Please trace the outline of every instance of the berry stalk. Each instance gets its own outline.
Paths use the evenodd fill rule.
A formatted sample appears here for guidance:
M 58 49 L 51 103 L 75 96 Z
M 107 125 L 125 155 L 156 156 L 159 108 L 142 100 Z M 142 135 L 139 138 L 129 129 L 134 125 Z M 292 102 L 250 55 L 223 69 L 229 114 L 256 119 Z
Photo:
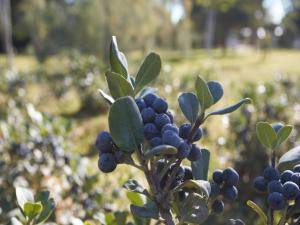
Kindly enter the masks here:
M 140 163 L 143 168 L 144 173 L 148 183 L 151 191 L 154 197 L 154 200 L 156 204 L 157 205 L 161 216 L 164 220 L 166 225 L 175 225 L 174 219 L 169 206 L 166 204 L 162 205 L 161 203 L 167 203 L 167 199 L 165 199 L 165 196 L 161 195 L 159 189 L 159 181 L 158 183 L 157 178 L 154 174 L 153 171 L 149 170 L 147 163 L 148 162 L 144 160 L 142 156 L 142 150 L 141 146 L 140 146 L 137 152 L 138 159 Z

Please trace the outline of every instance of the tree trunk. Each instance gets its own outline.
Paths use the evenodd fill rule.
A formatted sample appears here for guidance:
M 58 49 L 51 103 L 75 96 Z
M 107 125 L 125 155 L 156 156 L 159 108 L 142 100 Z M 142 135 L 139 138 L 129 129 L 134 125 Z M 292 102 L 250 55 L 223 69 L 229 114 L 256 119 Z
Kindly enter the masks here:
M 204 46 L 206 49 L 210 51 L 210 50 L 213 46 L 214 38 L 215 34 L 216 22 L 216 12 L 214 9 L 210 8 L 209 7 L 207 11 L 206 22 L 206 31 L 204 37 Z
M 13 59 L 14 55 L 13 53 L 12 34 L 11 15 L 11 9 L 10 0 L 0 0 L 0 9 L 1 21 L 3 29 L 3 37 L 5 48 L 6 53 L 7 55 L 7 59 L 8 65 L 10 70 L 13 70 Z

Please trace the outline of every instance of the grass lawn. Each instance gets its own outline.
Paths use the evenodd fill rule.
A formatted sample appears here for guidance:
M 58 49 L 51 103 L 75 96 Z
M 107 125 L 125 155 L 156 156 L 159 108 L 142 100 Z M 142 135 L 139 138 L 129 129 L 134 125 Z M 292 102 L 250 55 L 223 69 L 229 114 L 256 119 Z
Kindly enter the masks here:
M 152 85 L 158 88 L 158 92 L 163 96 L 167 98 L 170 103 L 172 109 L 177 109 L 177 94 L 182 91 L 193 91 L 194 78 L 199 74 L 209 79 L 219 80 L 224 86 L 225 93 L 224 100 L 217 104 L 217 108 L 238 100 L 237 91 L 243 88 L 246 82 L 250 81 L 255 82 L 272 81 L 276 75 L 282 74 L 297 79 L 300 75 L 300 50 L 270 50 L 266 53 L 253 49 L 239 49 L 235 51 L 229 50 L 226 56 L 222 55 L 222 51 L 218 49 L 212 50 L 210 53 L 205 50 L 192 50 L 185 54 L 179 51 L 156 50 L 161 56 L 163 64 L 161 77 Z M 33 102 L 40 95 L 50 96 L 47 101 L 43 100 L 41 104 L 46 103 L 46 106 L 40 105 L 38 109 L 52 113 L 59 113 L 58 109 L 67 109 L 78 108 L 78 94 L 72 92 L 60 99 L 55 99 L 45 92 L 51 92 L 51 90 L 44 85 L 37 84 L 31 85 L 28 94 L 32 96 Z M 65 64 L 60 58 L 54 57 L 49 58 L 44 64 L 40 64 L 31 56 L 19 55 L 15 57 L 15 66 L 17 71 L 30 73 L 40 67 L 44 67 L 45 70 L 55 72 L 59 70 L 64 74 Z M 95 118 L 86 118 L 82 121 L 78 121 L 80 125 L 77 131 L 80 134 L 90 134 L 86 140 L 79 143 L 78 149 L 83 149 L 87 147 L 87 143 L 93 138 L 95 130 L 107 127 L 105 115 L 101 115 Z M 131 52 L 126 54 L 129 62 L 130 72 L 136 74 L 137 69 L 144 56 L 141 52 Z M 209 126 L 215 127 L 220 123 L 222 118 L 209 119 Z M 0 69 L 5 63 L 5 58 L 2 54 L 0 57 Z M 177 111 L 180 123 L 184 119 L 179 111 Z M 217 137 L 223 134 L 222 130 L 218 129 Z M 90 129 L 91 125 L 98 126 Z

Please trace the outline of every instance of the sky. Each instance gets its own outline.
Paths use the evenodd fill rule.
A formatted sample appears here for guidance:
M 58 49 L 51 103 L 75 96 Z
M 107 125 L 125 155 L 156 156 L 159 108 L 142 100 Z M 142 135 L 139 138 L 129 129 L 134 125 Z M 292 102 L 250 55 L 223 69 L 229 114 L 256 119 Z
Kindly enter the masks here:
M 263 5 L 268 11 L 270 18 L 271 21 L 275 24 L 280 24 L 285 15 L 287 10 L 288 10 L 290 3 L 290 1 L 284 0 L 264 0 Z
M 280 24 L 291 4 L 290 0 L 264 0 L 263 4 L 264 8 L 266 8 L 269 14 L 270 20 L 275 24 Z M 181 4 L 181 1 L 174 1 L 171 5 L 171 3 L 166 6 L 170 10 L 171 14 L 171 19 L 174 24 L 178 23 L 178 22 L 184 15 L 184 10 Z

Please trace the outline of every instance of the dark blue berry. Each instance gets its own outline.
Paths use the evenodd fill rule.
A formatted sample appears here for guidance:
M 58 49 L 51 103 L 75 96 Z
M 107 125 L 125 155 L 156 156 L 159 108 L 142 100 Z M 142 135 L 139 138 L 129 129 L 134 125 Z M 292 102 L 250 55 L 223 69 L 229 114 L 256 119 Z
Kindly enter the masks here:
M 146 139 L 149 140 L 150 140 L 159 135 L 159 132 L 155 125 L 156 124 L 150 123 L 148 123 L 144 125 L 144 134 Z
M 295 199 L 299 193 L 300 191 L 298 185 L 296 183 L 289 181 L 287 182 L 283 185 L 283 195 L 288 199 Z
M 223 212 L 224 208 L 224 204 L 223 201 L 219 200 L 215 200 L 212 204 L 212 211 L 218 214 Z
M 218 196 L 220 193 L 220 188 L 218 184 L 214 182 L 211 182 L 210 185 L 211 188 L 210 197 L 214 198 Z
M 185 139 L 187 139 L 191 130 L 191 124 L 185 123 L 186 124 L 182 124 L 179 129 L 179 136 Z M 197 128 L 193 136 L 193 137 L 192 141 L 194 142 L 200 140 L 202 136 L 202 132 L 203 133 L 201 128 Z
M 179 136 L 184 139 L 187 139 L 191 128 L 191 125 L 187 123 L 183 124 L 179 127 Z
M 153 103 L 157 97 L 155 94 L 151 93 L 148 94 L 143 98 L 145 102 L 148 107 L 152 107 Z
M 279 171 L 275 168 L 271 167 L 268 167 L 264 170 L 263 175 L 265 178 L 266 179 L 269 181 L 275 180 L 279 180 L 280 179 L 280 175 Z
M 197 128 L 195 133 L 193 137 L 193 141 L 196 142 L 194 141 L 199 141 L 201 139 L 202 135 L 202 133 L 203 133 L 201 128 Z
M 183 140 L 174 132 L 170 130 L 168 130 L 164 132 L 162 137 L 163 143 L 164 144 L 173 146 L 177 148 L 179 147 Z
M 188 145 L 185 141 L 181 141 L 183 142 L 179 145 L 178 149 L 177 156 L 179 159 L 183 159 L 188 157 L 190 153 L 191 149 L 190 150 L 190 145 Z
M 146 109 L 146 104 L 142 98 L 138 98 L 136 99 L 135 100 L 135 101 L 140 111 L 142 111 L 145 107 Z
M 187 166 L 184 166 L 184 180 L 188 180 L 193 179 L 193 176 L 191 168 Z
M 268 185 L 268 181 L 262 176 L 257 176 L 259 177 L 256 177 L 254 181 L 254 185 L 255 189 L 261 192 L 266 192 L 267 190 Z
M 154 121 L 156 114 L 154 110 L 150 107 L 146 107 L 148 108 L 144 108 L 141 112 L 141 115 L 144 123 L 149 123 Z
M 245 225 L 245 224 L 241 219 L 237 219 L 235 220 L 231 219 L 231 224 L 234 225 Z
M 162 144 L 162 139 L 159 137 L 156 137 L 152 138 L 149 142 L 152 147 L 156 147 Z
M 200 148 L 197 145 L 193 144 L 191 148 L 190 152 L 187 158 L 189 159 L 187 160 L 194 161 L 195 161 L 201 158 L 202 157 L 202 153 Z
M 113 154 L 109 153 L 104 153 L 100 155 L 98 162 L 98 167 L 102 172 L 107 173 L 111 172 L 116 168 L 117 164 L 117 163 Z
M 166 112 L 168 108 L 168 104 L 164 99 L 160 98 L 156 98 L 153 103 L 152 106 L 154 110 L 158 113 L 164 113 Z
M 161 134 L 162 134 L 167 130 L 169 130 L 173 131 L 178 134 L 179 133 L 179 129 L 174 125 L 172 124 L 167 124 L 163 126 L 161 130 Z
M 222 189 L 222 193 L 225 199 L 232 201 L 236 200 L 236 199 L 238 196 L 238 191 L 236 187 L 234 186 L 229 186 L 225 185 Z
M 98 134 L 96 141 L 96 146 L 98 150 L 102 153 L 105 153 L 112 152 L 113 146 L 113 141 L 111 136 L 109 132 L 103 131 Z
M 300 173 L 300 164 L 297 165 L 293 167 L 293 171 L 296 173 Z
M 219 170 L 215 170 L 213 173 L 213 181 L 217 183 L 217 184 L 221 184 L 223 181 L 223 171 L 218 169 Z
M 185 171 L 184 167 L 182 166 L 181 165 L 178 169 L 177 173 L 176 174 L 176 180 L 180 180 L 180 181 L 184 179 Z
M 166 113 L 170 119 L 171 123 L 175 122 L 174 121 L 173 114 L 169 111 L 166 112 Z
M 285 170 L 281 175 L 281 180 L 282 184 L 283 184 L 288 181 L 291 181 L 292 177 L 293 173 L 294 175 L 293 171 L 289 170 Z
M 268 183 L 268 191 L 269 193 L 276 192 L 282 193 L 283 191 L 283 187 L 281 182 L 277 180 L 274 180 Z
M 300 187 L 300 173 L 294 173 L 291 178 L 291 181 L 295 183 Z
M 286 203 L 286 200 L 282 194 L 277 192 L 275 192 L 271 193 L 268 197 L 268 203 L 270 208 L 274 210 L 281 210 L 285 207 Z
M 226 185 L 232 185 L 236 186 L 238 184 L 239 178 L 239 174 L 232 168 L 226 168 L 223 172 L 223 181 L 224 181 Z
M 171 122 L 168 116 L 166 115 L 168 114 L 160 113 L 162 114 L 157 114 L 155 117 L 155 123 L 157 127 L 157 128 L 161 129 L 164 125 L 168 124 L 172 123 Z
M 271 125 L 273 129 L 276 133 L 278 133 L 280 129 L 284 126 L 282 123 L 276 123 Z

